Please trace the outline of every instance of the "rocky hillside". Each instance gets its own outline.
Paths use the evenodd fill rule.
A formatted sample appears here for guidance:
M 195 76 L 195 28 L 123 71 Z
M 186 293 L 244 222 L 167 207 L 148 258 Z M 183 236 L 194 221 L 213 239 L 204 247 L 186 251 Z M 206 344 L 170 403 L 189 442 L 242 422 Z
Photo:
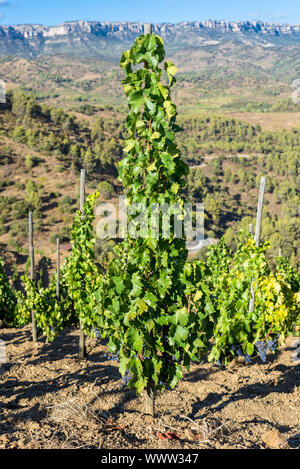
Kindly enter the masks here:
M 114 23 L 94 21 L 90 22 L 80 21 L 65 22 L 57 26 L 30 25 L 0 26 L 0 55 L 15 55 L 25 57 L 36 57 L 47 54 L 66 53 L 78 56 L 102 56 L 114 58 L 119 54 L 119 47 L 125 43 L 131 41 L 143 31 L 143 25 L 139 23 L 119 22 Z M 170 49 L 180 49 L 188 45 L 194 47 L 219 46 L 229 41 L 267 48 L 273 48 L 280 44 L 290 45 L 300 44 L 300 25 L 294 25 L 266 23 L 256 21 L 234 22 L 207 20 L 208 21 L 183 22 L 176 24 L 166 23 L 154 25 L 154 32 L 166 39 Z M 105 50 L 109 44 L 109 51 Z

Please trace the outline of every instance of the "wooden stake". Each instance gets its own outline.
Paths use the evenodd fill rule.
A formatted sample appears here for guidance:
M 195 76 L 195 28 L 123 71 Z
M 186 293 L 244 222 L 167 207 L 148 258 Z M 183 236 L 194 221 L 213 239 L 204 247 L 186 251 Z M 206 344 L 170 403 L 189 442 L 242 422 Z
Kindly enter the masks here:
M 152 32 L 152 23 L 146 23 L 148 24 L 144 24 L 144 32 L 145 36 L 146 34 L 150 34 L 151 36 Z M 149 69 L 149 65 L 148 65 L 147 61 L 144 61 L 144 67 L 147 69 Z
M 249 233 L 252 234 L 253 234 L 253 224 L 249 224 Z
M 149 378 L 147 385 L 145 395 L 145 413 L 150 415 L 154 418 L 155 410 L 155 384 L 153 380 Z
M 57 299 L 59 299 L 60 293 L 60 241 L 58 237 L 57 240 L 57 270 L 56 287 L 56 293 Z
M 255 235 L 254 240 L 255 238 L 255 246 L 257 247 L 259 246 L 260 236 L 261 227 L 262 215 L 263 203 L 265 187 L 265 178 L 264 175 L 261 179 L 260 184 L 260 188 L 258 201 L 257 212 L 256 224 Z M 251 295 L 249 305 L 249 312 L 254 312 L 255 295 L 253 287 L 253 280 L 251 283 Z
M 255 235 L 255 244 L 257 248 L 259 245 L 260 239 L 261 225 L 262 217 L 263 201 L 264 197 L 265 185 L 266 180 L 265 177 L 262 177 L 260 183 L 260 187 L 258 203 L 257 212 L 256 224 Z
M 84 213 L 85 193 L 85 169 L 81 169 L 80 182 L 80 204 L 81 218 L 83 221 L 84 217 Z M 78 356 L 80 360 L 84 359 L 86 355 L 86 351 L 85 336 L 83 331 L 81 327 L 81 323 L 79 319 L 79 352 Z
M 146 34 L 150 34 L 151 36 L 152 32 L 152 23 L 146 23 L 148 24 L 144 24 L 144 32 L 145 36 Z
M 278 256 L 281 257 L 282 255 L 282 250 L 280 247 L 278 251 Z
M 251 282 L 250 291 L 250 295 L 249 308 L 249 312 L 253 312 L 254 310 L 255 295 L 254 290 L 253 283 L 253 279 Z
M 84 217 L 84 211 L 85 195 L 85 169 L 81 169 L 80 180 L 80 205 L 81 219 L 85 218 Z
M 30 266 L 30 277 L 33 282 L 35 281 L 35 275 L 34 254 L 33 233 L 33 215 L 31 211 L 29 213 L 29 244 Z M 37 342 L 37 329 L 35 319 L 34 312 L 32 309 L 32 338 L 33 342 Z

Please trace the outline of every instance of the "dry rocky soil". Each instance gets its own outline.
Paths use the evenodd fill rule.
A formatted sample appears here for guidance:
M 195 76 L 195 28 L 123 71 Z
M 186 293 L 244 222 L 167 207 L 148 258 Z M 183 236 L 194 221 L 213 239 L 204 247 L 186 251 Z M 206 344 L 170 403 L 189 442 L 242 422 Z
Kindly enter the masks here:
M 267 447 L 261 436 L 269 430 L 278 430 L 287 441 L 290 449 L 300 449 L 300 365 L 292 360 L 294 338 L 290 337 L 277 353 L 268 357 L 268 363 L 264 364 L 257 357 L 250 366 L 238 362 L 226 370 L 205 362 L 193 364 L 180 383 L 174 390 L 169 389 L 157 397 L 155 419 L 143 414 L 143 399 L 130 390 L 124 388 L 115 362 L 106 360 L 104 356 L 107 348 L 103 342 L 92 339 L 87 340 L 88 358 L 82 361 L 77 360 L 78 330 L 67 330 L 50 345 L 41 336 L 37 345 L 31 343 L 30 326 L 20 329 L 0 329 L 0 339 L 6 343 L 6 363 L 0 364 L 0 449 L 21 448 L 52 448 L 159 449 L 263 449 Z

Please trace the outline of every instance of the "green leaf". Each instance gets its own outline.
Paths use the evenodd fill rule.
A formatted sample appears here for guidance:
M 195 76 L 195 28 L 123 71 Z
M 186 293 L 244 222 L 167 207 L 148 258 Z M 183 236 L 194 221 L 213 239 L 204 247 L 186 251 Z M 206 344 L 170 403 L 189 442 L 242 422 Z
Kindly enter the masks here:
M 147 238 L 147 245 L 150 249 L 154 251 L 155 249 L 156 251 L 157 245 L 157 240 L 154 238 Z
M 168 100 L 163 103 L 163 105 L 164 107 L 167 115 L 170 120 L 173 116 L 175 116 L 176 112 L 176 108 L 175 105 Z
M 176 322 L 178 325 L 178 323 L 183 326 L 187 325 L 189 320 L 189 316 L 187 308 L 180 308 L 182 309 L 178 309 L 175 314 L 176 318 Z
M 144 300 L 150 307 L 155 308 L 158 301 L 158 299 L 153 293 L 149 292 L 147 292 L 143 298 Z
M 132 139 L 126 141 L 126 145 L 124 149 L 124 152 L 128 153 L 129 152 L 135 147 L 136 143 L 136 141 Z
M 130 51 L 128 50 L 126 51 L 124 51 L 121 58 L 120 63 L 121 67 L 124 68 L 131 62 L 130 57 Z
M 124 282 L 123 281 L 121 277 L 113 277 L 113 280 L 116 286 L 116 290 L 118 294 L 121 294 L 125 288 Z
M 174 81 L 174 78 L 177 72 L 177 67 L 173 64 L 170 62 L 165 61 L 164 67 L 167 73 L 170 83 L 170 85 L 172 85 Z
M 174 77 L 176 74 L 178 70 L 176 66 L 170 62 L 167 62 L 166 60 L 164 67 L 167 72 L 168 76 L 170 77 Z
M 161 135 L 158 131 L 156 131 L 151 135 L 150 140 L 152 140 L 159 139 Z
M 164 251 L 162 257 L 162 264 L 164 268 L 165 266 L 165 269 L 168 265 L 168 252 L 166 251 Z
M 126 357 L 122 356 L 120 357 L 119 366 L 119 371 L 122 377 L 123 376 L 124 376 L 128 366 L 128 359 Z
M 145 46 L 148 51 L 151 51 L 156 49 L 157 45 L 157 43 L 155 35 L 154 36 L 153 34 L 149 36 L 149 43 L 145 42 Z
M 154 171 L 158 168 L 156 168 L 156 163 L 158 162 L 154 161 L 151 165 L 148 166 L 147 171 L 150 172 Z
M 139 314 L 142 314 L 143 312 L 148 310 L 148 306 L 144 300 L 142 298 L 140 301 L 139 299 L 138 306 L 139 310 Z
M 252 356 L 255 350 L 255 348 L 253 344 L 251 343 L 247 343 L 246 348 L 246 353 L 251 356 Z
M 165 100 L 167 100 L 169 96 L 169 89 L 161 83 L 159 82 L 157 85 L 158 89 L 162 95 Z
M 136 129 L 140 131 L 144 129 L 146 126 L 145 122 L 141 120 L 137 120 L 136 125 Z
M 126 95 L 132 91 L 132 86 L 129 84 L 124 84 L 123 87 L 124 91 Z
M 176 329 L 175 335 L 174 336 L 175 342 L 176 342 L 180 345 L 187 339 L 189 331 L 188 330 L 188 329 L 180 325 L 178 325 Z
M 175 194 L 177 194 L 180 187 L 178 183 L 173 183 L 171 187 L 171 191 Z
M 154 102 L 147 98 L 145 98 L 144 101 L 144 103 L 146 107 L 150 112 L 152 115 L 155 112 L 156 108 L 156 104 Z
M 164 152 L 164 153 L 161 154 L 161 159 L 165 167 L 170 170 L 174 170 L 175 168 L 175 167 L 172 156 L 169 154 Z
M 173 390 L 175 387 L 183 376 L 181 369 L 179 367 L 175 369 L 177 370 L 173 376 L 172 380 L 170 382 L 170 386 Z
M 142 91 L 134 91 L 129 94 L 128 99 L 129 103 L 132 108 L 133 112 L 139 112 L 140 108 L 144 105 L 145 99 L 143 95 Z

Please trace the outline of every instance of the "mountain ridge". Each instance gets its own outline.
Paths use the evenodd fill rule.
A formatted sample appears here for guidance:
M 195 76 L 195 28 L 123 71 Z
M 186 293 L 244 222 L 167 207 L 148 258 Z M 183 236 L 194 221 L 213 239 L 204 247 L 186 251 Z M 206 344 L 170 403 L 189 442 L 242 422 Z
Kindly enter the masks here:
M 226 101 L 230 95 L 230 102 L 238 96 L 244 95 L 244 100 L 257 101 L 257 92 L 267 107 L 272 106 L 277 98 L 288 99 L 291 93 L 288 85 L 300 76 L 300 25 L 276 25 L 259 21 L 237 22 L 207 20 L 202 22 L 165 23 L 153 25 L 154 32 L 158 34 L 164 39 L 167 58 L 176 65 L 179 71 L 178 79 L 185 81 L 178 93 L 179 102 L 185 102 L 188 98 L 193 104 L 202 102 L 203 96 L 209 96 L 213 105 L 213 94 Z M 123 94 L 119 64 L 123 51 L 130 48 L 135 38 L 143 32 L 143 23 L 121 21 L 115 23 L 82 20 L 61 23 L 57 26 L 29 25 L 0 26 L 0 77 L 10 87 L 20 86 L 38 93 L 43 100 L 55 95 L 73 102 L 91 100 L 91 103 L 120 104 Z
M 143 32 L 143 24 L 136 22 L 108 22 L 80 20 L 65 22 L 55 26 L 48 26 L 35 24 L 7 25 L 0 26 L 0 55 L 15 55 L 29 58 L 44 55 L 66 52 L 71 55 L 77 53 L 82 56 L 91 55 L 93 56 L 108 45 L 112 45 L 112 56 L 118 56 L 120 47 L 126 45 Z M 153 31 L 169 41 L 168 47 L 172 49 L 181 48 L 186 45 L 194 47 L 212 46 L 221 43 L 225 43 L 231 40 L 237 43 L 243 43 L 250 45 L 259 45 L 263 47 L 271 47 L 279 44 L 300 44 L 300 25 L 278 24 L 259 21 L 249 21 L 231 22 L 223 20 L 205 20 L 203 21 L 153 24 Z M 73 51 L 74 47 L 81 50 L 79 52 Z
M 50 26 L 46 25 L 38 24 L 0 25 L 0 31 L 9 33 L 14 30 L 24 34 L 24 37 L 32 37 L 36 34 L 44 33 L 45 37 L 65 34 L 80 30 L 84 32 L 95 33 L 101 32 L 113 35 L 129 32 L 139 33 L 143 33 L 143 23 L 122 21 L 113 22 L 76 20 L 77 21 L 66 21 L 59 24 Z M 242 21 L 210 20 L 196 21 L 190 22 L 186 21 L 175 23 L 168 22 L 153 24 L 153 28 L 154 32 L 160 32 L 164 34 L 177 30 L 189 28 L 197 29 L 201 31 L 206 29 L 224 32 L 254 32 L 257 34 L 300 34 L 300 25 L 294 24 L 294 25 L 282 23 L 273 23 L 254 20 Z

